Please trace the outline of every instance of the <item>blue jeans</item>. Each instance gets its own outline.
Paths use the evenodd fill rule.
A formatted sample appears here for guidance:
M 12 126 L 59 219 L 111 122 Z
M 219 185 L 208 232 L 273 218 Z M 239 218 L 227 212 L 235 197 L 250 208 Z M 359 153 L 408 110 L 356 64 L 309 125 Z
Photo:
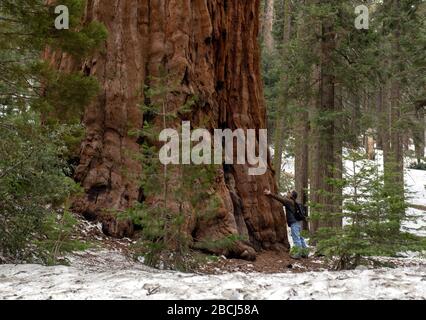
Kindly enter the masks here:
M 291 234 L 293 241 L 295 247 L 302 248 L 302 249 L 307 248 L 307 246 L 303 237 L 301 237 L 302 226 L 302 222 L 297 222 L 295 223 L 294 223 L 290 226 L 291 230 Z

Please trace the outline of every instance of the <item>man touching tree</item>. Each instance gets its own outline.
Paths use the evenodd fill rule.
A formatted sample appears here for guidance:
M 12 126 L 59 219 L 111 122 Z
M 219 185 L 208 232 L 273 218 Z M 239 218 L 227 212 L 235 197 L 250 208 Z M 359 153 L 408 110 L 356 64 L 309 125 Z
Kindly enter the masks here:
M 302 223 L 306 218 L 302 207 L 298 202 L 297 204 L 298 193 L 294 190 L 288 193 L 286 197 L 282 197 L 278 195 L 272 194 L 271 190 L 265 190 L 265 195 L 274 199 L 280 202 L 284 205 L 286 213 L 286 217 L 287 223 L 291 230 L 291 234 L 293 241 L 294 245 L 291 251 L 291 257 L 295 259 L 308 258 L 308 248 L 303 237 L 301 235 L 301 231 L 303 227 Z

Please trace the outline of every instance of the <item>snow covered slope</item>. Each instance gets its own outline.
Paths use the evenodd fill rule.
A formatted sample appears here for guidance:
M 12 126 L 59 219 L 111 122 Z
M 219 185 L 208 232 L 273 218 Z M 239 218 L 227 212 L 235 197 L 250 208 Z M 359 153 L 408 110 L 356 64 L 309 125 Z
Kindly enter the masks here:
M 422 170 L 414 170 L 408 169 L 410 170 L 406 170 L 405 179 L 406 184 L 409 192 L 408 196 L 409 198 L 409 202 L 413 204 L 426 206 L 426 171 Z
M 374 299 L 426 299 L 426 264 L 422 261 L 414 258 L 409 260 L 413 265 L 409 267 L 402 267 L 395 269 L 360 270 L 340 272 L 318 272 L 273 274 L 243 273 L 232 273 L 221 275 L 203 275 L 154 270 L 140 264 L 132 262 L 116 252 L 105 251 L 91 254 L 94 256 L 91 264 L 85 259 L 74 258 L 71 267 L 60 266 L 46 267 L 36 265 L 0 266 L 0 299 L 202 299 Z

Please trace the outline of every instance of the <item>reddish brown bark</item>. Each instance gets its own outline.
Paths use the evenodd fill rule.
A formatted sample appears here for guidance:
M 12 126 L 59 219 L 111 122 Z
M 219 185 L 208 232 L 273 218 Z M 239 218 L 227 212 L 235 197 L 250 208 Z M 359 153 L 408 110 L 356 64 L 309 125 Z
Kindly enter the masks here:
M 100 219 L 103 223 L 105 233 L 114 236 L 132 236 L 133 226 L 128 222 L 117 222 L 108 210 L 125 210 L 142 198 L 136 178 L 144 168 L 131 155 L 139 150 L 138 140 L 127 133 L 133 128 L 140 129 L 144 120 L 138 105 L 144 98 L 141 89 L 151 76 L 158 76 L 160 66 L 179 83 L 179 88 L 167 104 L 168 111 L 179 109 L 192 95 L 198 98 L 190 119 L 195 125 L 202 123 L 208 128 L 257 129 L 266 128 L 266 117 L 259 66 L 260 53 L 257 40 L 259 25 L 259 0 L 237 1 L 213 0 L 160 0 L 144 1 L 122 0 L 100 1 L 88 0 L 85 21 L 99 20 L 106 25 L 109 35 L 104 50 L 80 64 L 59 53 L 47 53 L 46 57 L 63 70 L 78 70 L 97 77 L 103 89 L 97 100 L 86 109 L 84 120 L 86 135 L 81 147 L 80 160 L 75 177 L 85 189 L 85 195 L 75 201 L 74 209 L 89 218 Z M 263 189 L 268 188 L 277 191 L 271 167 L 264 176 L 248 176 L 248 166 L 236 165 L 218 175 L 216 190 L 222 200 L 222 207 L 215 219 L 195 229 L 193 221 L 188 222 L 189 232 L 196 240 L 217 239 L 231 235 L 249 234 L 250 242 L 240 242 L 233 248 L 219 253 L 253 259 L 256 248 L 287 250 L 288 246 L 285 219 L 281 205 L 263 196 Z
M 286 115 L 289 103 L 289 85 L 288 76 L 286 73 L 282 78 L 283 86 L 283 90 L 280 94 L 280 103 L 277 109 L 276 122 L 275 120 L 274 156 L 273 167 L 276 174 L 276 180 L 279 186 L 280 186 L 283 159 L 283 153 L 285 145 L 286 133 Z M 284 3 L 285 10 L 284 21 L 284 33 L 282 45 L 283 45 L 282 53 L 283 57 L 287 57 L 289 54 L 289 47 L 292 34 L 292 23 L 291 19 L 292 11 L 291 1 L 287 0 Z
M 309 114 L 309 110 L 312 109 L 312 105 L 314 100 L 314 95 L 311 91 L 310 81 L 306 81 L 303 87 L 304 89 L 304 96 L 297 100 L 299 107 L 296 113 L 296 117 L 294 123 L 295 147 L 295 188 L 298 193 L 300 202 L 305 206 L 308 211 L 309 193 L 308 195 L 309 185 L 309 143 L 310 121 Z M 300 38 L 308 36 L 310 32 L 305 24 L 299 24 L 296 36 Z M 303 225 L 304 230 L 309 230 L 309 222 L 305 221 Z M 307 1 L 302 1 L 305 6 Z M 307 19 L 304 15 L 303 18 Z M 309 216 L 309 212 L 305 212 L 307 213 Z
M 274 49 L 273 24 L 274 26 L 274 9 L 275 1 L 273 0 L 266 0 L 265 5 L 265 11 L 264 13 L 262 31 L 264 40 L 265 48 L 268 54 L 272 53 Z
M 331 227 L 335 226 L 339 223 L 332 215 L 334 212 L 334 203 L 332 195 L 334 190 L 333 186 L 327 181 L 327 177 L 334 177 L 333 169 L 336 160 L 335 149 L 335 122 L 331 115 L 335 110 L 335 79 L 333 71 L 332 53 L 336 45 L 334 25 L 328 21 L 322 21 L 318 28 L 322 35 L 320 43 L 318 47 L 319 63 L 314 73 L 318 78 L 317 99 L 313 113 L 314 120 L 312 125 L 311 136 L 312 141 L 310 150 L 311 160 L 310 185 L 310 200 L 318 206 L 315 210 L 319 217 L 311 222 L 311 231 L 314 232 L 323 227 Z
M 400 42 L 401 32 L 401 24 L 399 19 L 395 23 L 395 28 L 391 42 L 392 50 L 392 54 L 390 63 L 394 73 L 390 80 L 389 104 L 390 126 L 390 132 L 389 136 L 390 140 L 390 148 L 389 156 L 385 160 L 385 170 L 390 178 L 393 191 L 397 195 L 404 199 L 404 146 L 403 142 L 404 130 L 398 126 L 402 115 L 401 102 L 401 82 L 398 76 L 402 73 L 401 64 L 401 46 Z M 399 1 L 392 0 L 392 12 L 400 12 L 400 5 Z

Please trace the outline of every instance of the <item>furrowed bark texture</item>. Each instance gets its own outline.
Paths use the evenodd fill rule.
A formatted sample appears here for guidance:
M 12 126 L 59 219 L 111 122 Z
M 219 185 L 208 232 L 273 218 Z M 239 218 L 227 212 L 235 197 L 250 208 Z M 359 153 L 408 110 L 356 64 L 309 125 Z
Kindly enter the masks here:
M 335 122 L 331 115 L 335 110 L 335 78 L 333 72 L 332 53 L 336 45 L 335 36 L 334 25 L 327 21 L 323 21 L 318 27 L 322 35 L 321 41 L 318 47 L 319 59 L 320 60 L 315 72 L 318 77 L 317 99 L 315 107 L 313 111 L 314 119 L 311 132 L 311 138 L 312 140 L 310 153 L 311 157 L 310 196 L 310 200 L 317 205 L 316 211 L 320 215 L 319 219 L 313 220 L 311 224 L 311 231 L 315 232 L 324 227 L 333 227 L 341 223 L 333 218 L 334 206 L 332 197 L 333 191 L 333 187 L 326 179 L 326 177 L 333 177 L 333 167 L 336 161 L 335 154 L 335 145 L 334 141 L 335 131 Z
M 274 9 L 275 1 L 273 0 L 266 0 L 265 5 L 265 10 L 264 14 L 262 32 L 263 30 L 263 35 L 265 46 L 266 49 L 268 54 L 272 53 L 274 49 L 273 24 L 274 26 Z
M 116 0 L 104 1 L 88 0 L 85 21 L 99 20 L 106 25 L 109 35 L 104 50 L 82 63 L 74 61 L 66 55 L 56 52 L 46 52 L 46 58 L 60 69 L 71 71 L 80 70 L 99 79 L 102 91 L 96 101 L 86 109 L 84 120 L 86 135 L 81 147 L 80 160 L 75 177 L 85 189 L 85 195 L 75 201 L 74 209 L 88 218 L 102 220 L 105 233 L 118 237 L 133 235 L 133 225 L 127 221 L 117 221 L 109 211 L 126 209 L 143 199 L 137 179 L 143 168 L 133 155 L 139 151 L 138 139 L 128 134 L 130 130 L 141 128 L 145 119 L 138 105 L 144 100 L 142 87 L 153 77 L 159 76 L 159 68 L 164 70 L 180 85 L 166 104 L 168 111 L 177 110 L 191 97 L 196 96 L 197 100 L 189 119 L 195 126 L 202 124 L 206 128 L 259 129 L 266 127 L 266 116 L 259 65 L 260 54 L 257 40 L 259 25 L 259 0 L 234 1 L 218 0 Z M 188 220 L 188 231 L 196 240 L 217 239 L 232 235 L 249 235 L 249 241 L 239 241 L 235 247 L 219 253 L 253 259 L 256 248 L 288 250 L 288 242 L 282 205 L 263 196 L 265 187 L 277 191 L 270 163 L 268 172 L 261 176 L 249 176 L 247 165 L 234 165 L 218 174 L 216 190 L 222 201 L 222 207 L 214 221 L 197 226 L 193 216 Z

